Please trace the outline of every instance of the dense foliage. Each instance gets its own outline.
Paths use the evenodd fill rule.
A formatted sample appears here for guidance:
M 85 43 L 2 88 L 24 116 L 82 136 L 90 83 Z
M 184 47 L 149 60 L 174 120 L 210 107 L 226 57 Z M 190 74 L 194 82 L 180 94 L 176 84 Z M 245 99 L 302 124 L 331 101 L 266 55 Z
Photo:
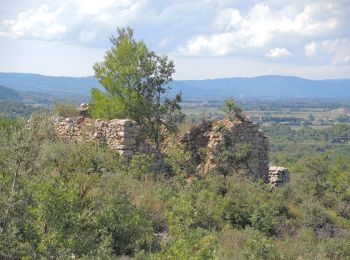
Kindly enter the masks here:
M 164 152 L 167 162 L 173 170 L 173 176 L 153 172 L 152 158 L 145 155 L 137 155 L 128 163 L 117 157 L 112 150 L 89 143 L 74 143 L 61 141 L 56 137 L 48 115 L 34 115 L 26 127 L 23 121 L 2 120 L 0 128 L 0 201 L 0 258 L 6 258 L 114 259 L 121 256 L 127 256 L 139 259 L 329 259 L 350 257 L 350 241 L 349 168 L 348 153 L 343 155 L 341 150 L 333 149 L 326 158 L 312 155 L 314 147 L 306 142 L 303 147 L 303 164 L 298 165 L 298 171 L 292 171 L 291 183 L 282 188 L 271 190 L 270 186 L 261 182 L 254 182 L 240 174 L 235 174 L 224 177 L 214 173 L 204 177 L 195 169 L 175 137 L 168 140 Z M 272 158 L 278 158 L 275 140 L 289 146 L 289 129 L 277 129 L 267 129 L 273 143 Z M 341 126 L 316 132 L 324 136 L 331 133 L 345 137 L 349 132 Z

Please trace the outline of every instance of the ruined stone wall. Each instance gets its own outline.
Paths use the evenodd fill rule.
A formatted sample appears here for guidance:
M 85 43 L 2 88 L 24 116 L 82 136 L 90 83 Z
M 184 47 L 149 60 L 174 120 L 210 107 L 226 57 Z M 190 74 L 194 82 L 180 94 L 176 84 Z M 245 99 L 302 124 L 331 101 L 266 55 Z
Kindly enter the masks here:
M 231 148 L 233 152 L 237 144 L 247 144 L 250 150 L 249 155 L 244 165 L 244 169 L 254 178 L 261 178 L 268 182 L 269 162 L 268 154 L 269 150 L 269 144 L 267 139 L 259 129 L 258 125 L 256 125 L 248 121 L 237 121 L 221 120 L 219 121 L 205 122 L 196 127 L 192 128 L 184 137 L 182 141 L 184 144 L 186 149 L 191 153 L 192 159 L 198 166 L 203 168 L 205 172 L 207 172 L 217 167 L 220 162 L 218 159 L 222 150 L 222 142 L 225 134 L 231 139 L 233 144 Z M 225 131 L 221 131 L 224 127 Z
M 269 166 L 269 157 L 268 159 L 269 145 L 268 140 L 259 129 L 258 125 L 252 123 L 247 120 L 241 121 L 220 120 L 212 121 L 203 122 L 199 125 L 194 127 L 184 135 L 181 141 L 186 149 L 191 155 L 192 162 L 205 172 L 213 170 L 223 162 L 219 160 L 222 149 L 222 143 L 226 135 L 232 142 L 232 146 L 229 151 L 234 152 L 237 144 L 247 144 L 249 147 L 249 156 L 244 163 L 242 169 L 255 178 L 260 178 L 267 182 L 270 182 L 273 187 L 278 187 L 283 185 L 289 181 L 289 173 L 286 168 L 275 166 Z M 137 153 L 145 153 L 154 152 L 154 148 L 143 139 L 138 126 L 134 121 L 127 119 L 101 120 L 96 120 L 86 117 L 87 114 L 80 113 L 83 116 L 72 118 L 55 117 L 53 120 L 57 133 L 63 140 L 80 141 L 89 141 L 108 146 L 122 156 L 128 158 Z
M 105 144 L 116 151 L 120 156 L 129 157 L 136 153 L 151 152 L 151 146 L 147 144 L 145 140 L 142 139 L 139 128 L 134 121 L 127 119 L 101 120 L 97 119 L 98 120 L 82 117 L 72 118 L 55 117 L 53 121 L 58 135 L 66 140 L 79 141 L 87 140 L 88 141 L 94 141 L 100 144 Z
M 288 169 L 283 167 L 275 166 L 271 165 L 269 168 L 269 182 L 271 183 L 272 187 L 278 187 L 282 186 L 288 182 L 289 182 L 290 178 Z

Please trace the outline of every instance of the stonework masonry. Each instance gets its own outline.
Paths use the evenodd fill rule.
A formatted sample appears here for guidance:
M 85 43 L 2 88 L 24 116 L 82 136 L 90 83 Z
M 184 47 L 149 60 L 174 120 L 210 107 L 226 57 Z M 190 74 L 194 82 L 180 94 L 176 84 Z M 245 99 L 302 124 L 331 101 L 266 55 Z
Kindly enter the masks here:
M 269 181 L 273 187 L 278 187 L 282 186 L 290 180 L 289 173 L 288 169 L 283 167 L 275 166 L 271 165 L 269 168 Z
M 218 129 L 225 127 L 225 133 L 233 142 L 233 144 L 247 144 L 250 148 L 250 154 L 245 165 L 246 165 L 246 169 L 253 178 L 261 178 L 267 182 L 268 181 L 269 163 L 268 153 L 269 151 L 269 145 L 268 140 L 259 129 L 259 126 L 247 121 L 239 121 L 222 120 L 218 121 L 204 122 L 198 126 L 193 128 L 183 137 L 182 141 L 187 149 L 190 153 L 194 162 L 206 172 L 211 170 L 218 166 L 218 158 L 220 151 L 221 143 L 225 135 Z M 202 152 L 203 148 L 207 150 L 204 157 Z
M 249 153 L 244 163 L 244 170 L 254 178 L 270 182 L 273 187 L 278 187 L 283 185 L 289 181 L 289 173 L 286 168 L 275 166 L 269 166 L 269 145 L 267 137 L 259 130 L 259 126 L 247 120 L 215 120 L 203 122 L 191 128 L 183 137 L 181 141 L 184 145 L 185 149 L 190 153 L 192 162 L 205 172 L 209 172 L 219 166 L 223 162 L 219 160 L 222 149 L 222 142 L 224 138 L 228 138 L 233 142 L 230 151 L 234 152 L 238 144 L 247 144 L 249 147 Z M 128 119 L 118 119 L 108 120 L 92 119 L 88 117 L 88 104 L 81 104 L 81 116 L 72 118 L 55 117 L 53 120 L 57 134 L 63 139 L 74 141 L 92 141 L 109 147 L 122 157 L 129 158 L 138 153 L 147 153 L 154 152 L 154 148 L 143 139 L 139 127 L 136 122 Z
M 56 117 L 53 119 L 56 131 L 60 137 L 66 140 L 79 141 L 87 140 L 96 142 L 99 144 L 105 144 L 115 151 L 120 155 L 124 157 L 130 157 L 136 153 L 141 153 L 150 152 L 152 148 L 145 140 L 141 138 L 139 127 L 137 125 L 134 121 L 127 119 L 101 120 L 97 119 L 97 120 L 80 116 L 82 117 L 70 118 Z

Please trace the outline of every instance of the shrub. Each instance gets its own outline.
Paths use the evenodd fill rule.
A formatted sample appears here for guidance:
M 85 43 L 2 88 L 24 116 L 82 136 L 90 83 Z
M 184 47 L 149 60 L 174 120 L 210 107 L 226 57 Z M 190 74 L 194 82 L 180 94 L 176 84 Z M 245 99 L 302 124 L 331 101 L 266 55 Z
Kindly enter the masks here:
M 248 233 L 248 237 L 243 249 L 242 254 L 246 259 L 270 259 L 279 259 L 278 253 L 277 252 L 272 241 L 263 236 L 262 234 L 256 231 L 252 230 L 247 230 L 246 232 Z
M 248 228 L 249 229 L 241 230 L 229 229 L 225 230 L 219 238 L 218 243 L 218 247 L 216 256 L 220 259 L 279 259 L 279 254 L 278 254 L 273 242 L 258 231 Z
M 66 103 L 58 102 L 59 103 L 55 103 L 53 110 L 54 115 L 67 118 L 79 116 L 79 111 L 75 105 L 70 103 Z
M 320 206 L 319 203 L 310 201 L 306 201 L 302 203 L 303 214 L 303 218 L 302 222 L 306 227 L 310 227 L 315 233 L 316 234 L 322 237 L 322 236 L 326 236 L 333 235 L 335 230 L 334 229 L 334 223 L 330 216 L 329 215 L 325 210 L 325 209 Z

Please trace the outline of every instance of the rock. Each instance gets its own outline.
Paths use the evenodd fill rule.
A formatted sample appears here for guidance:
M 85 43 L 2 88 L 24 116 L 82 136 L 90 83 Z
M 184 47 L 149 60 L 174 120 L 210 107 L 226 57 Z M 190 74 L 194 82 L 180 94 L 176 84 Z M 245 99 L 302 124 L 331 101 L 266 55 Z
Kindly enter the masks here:
M 269 168 L 269 181 L 273 187 L 278 187 L 282 186 L 288 182 L 289 182 L 290 178 L 288 169 L 283 167 L 275 166 L 271 165 Z
M 132 125 L 133 123 L 133 121 L 128 119 L 124 119 L 122 120 L 118 120 L 117 123 L 118 125 L 128 127 Z
M 82 103 L 80 106 L 80 115 L 83 117 L 88 117 L 90 116 L 89 111 L 89 104 L 85 103 Z

